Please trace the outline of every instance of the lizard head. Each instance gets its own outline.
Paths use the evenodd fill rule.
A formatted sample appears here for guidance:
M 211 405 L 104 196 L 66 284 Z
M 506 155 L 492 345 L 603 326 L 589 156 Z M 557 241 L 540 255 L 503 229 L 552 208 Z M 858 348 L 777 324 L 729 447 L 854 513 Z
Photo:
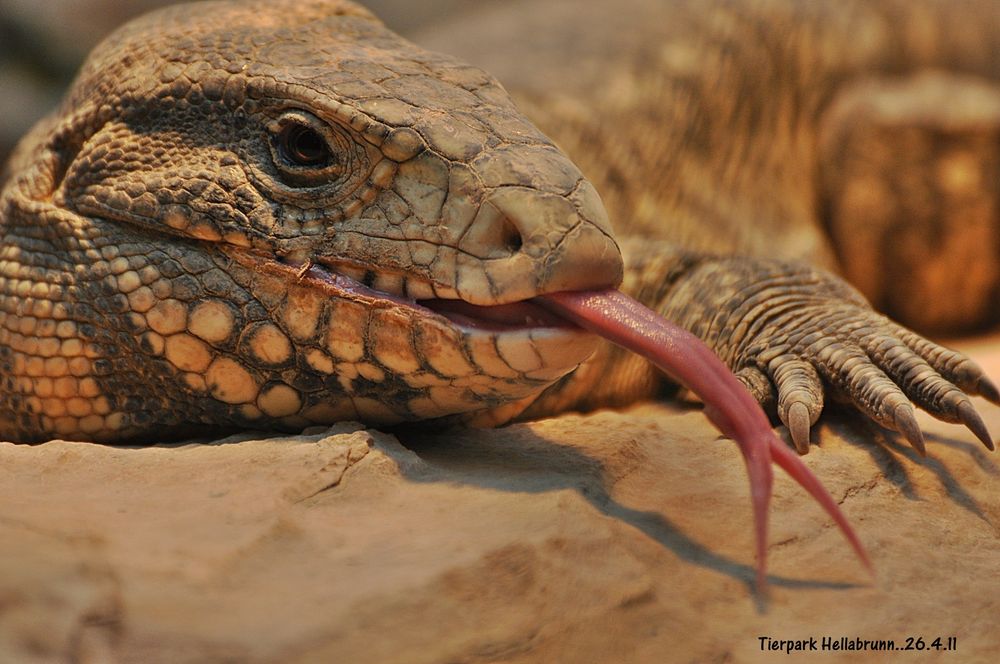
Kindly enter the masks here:
M 40 151 L 50 187 L 35 194 L 74 218 L 71 234 L 96 288 L 119 295 L 120 330 L 158 361 L 144 366 L 172 386 L 161 398 L 199 404 L 183 416 L 214 423 L 251 425 L 274 420 L 290 426 L 355 418 L 378 423 L 487 411 L 506 417 L 589 356 L 597 340 L 528 302 L 547 292 L 614 287 L 622 278 L 622 260 L 598 195 L 572 162 L 519 113 L 499 83 L 488 74 L 454 59 L 421 49 L 394 34 L 364 9 L 340 0 L 288 2 L 200 3 L 169 8 L 126 25 L 97 48 L 84 66 Z M 140 430 L 144 423 L 128 412 L 91 435 L 100 438 Z

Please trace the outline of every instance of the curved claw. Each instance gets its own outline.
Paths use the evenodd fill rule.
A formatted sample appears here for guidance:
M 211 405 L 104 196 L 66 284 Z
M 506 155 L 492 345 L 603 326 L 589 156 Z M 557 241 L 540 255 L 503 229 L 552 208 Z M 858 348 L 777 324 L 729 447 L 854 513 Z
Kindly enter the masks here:
M 797 452 L 801 455 L 807 454 L 809 450 L 811 420 L 807 406 L 800 402 L 796 402 L 789 407 L 787 417 L 787 425 Z
M 976 385 L 974 389 L 976 393 L 994 404 L 1000 405 L 1000 391 L 994 383 L 984 375 L 979 377 Z
M 894 428 L 902 434 L 921 457 L 926 457 L 926 447 L 922 432 L 916 420 L 913 407 L 907 403 L 896 405 L 893 415 Z
M 706 345 L 695 336 L 662 318 L 635 300 L 615 290 L 555 293 L 537 298 L 538 302 L 569 320 L 643 356 L 700 396 L 706 405 L 706 415 L 722 432 L 736 441 L 746 462 L 750 480 L 755 526 L 757 558 L 757 588 L 762 592 L 766 585 L 767 510 L 771 494 L 773 478 L 770 463 L 772 458 L 815 498 L 834 519 L 864 564 L 870 569 L 871 565 L 857 537 L 838 507 L 813 474 L 776 436 L 761 408 L 743 385 Z
M 983 444 L 989 451 L 995 451 L 995 444 L 985 424 L 973 405 L 970 401 L 966 400 L 957 405 L 957 415 L 965 425 Z

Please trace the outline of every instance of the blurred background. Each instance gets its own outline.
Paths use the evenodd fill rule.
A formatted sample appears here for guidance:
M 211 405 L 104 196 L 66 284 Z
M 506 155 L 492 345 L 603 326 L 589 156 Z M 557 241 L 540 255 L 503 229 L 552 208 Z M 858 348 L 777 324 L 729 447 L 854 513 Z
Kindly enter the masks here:
M 103 36 L 128 19 L 158 7 L 174 4 L 179 0 L 0 0 L 0 164 L 30 126 L 56 104 L 85 56 Z M 421 0 L 361 0 L 400 34 L 410 35 L 440 18 L 492 4 L 500 4 L 504 0 Z

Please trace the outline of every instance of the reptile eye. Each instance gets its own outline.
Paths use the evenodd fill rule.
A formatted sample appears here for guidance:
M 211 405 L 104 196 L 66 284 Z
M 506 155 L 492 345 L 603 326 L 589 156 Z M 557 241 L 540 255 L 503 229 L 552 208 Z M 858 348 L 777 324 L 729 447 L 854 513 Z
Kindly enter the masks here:
M 332 160 L 332 154 L 323 136 L 311 127 L 298 124 L 288 124 L 280 132 L 278 139 L 278 146 L 281 156 L 291 165 L 306 167 L 324 167 Z
M 297 188 L 309 188 L 331 184 L 339 181 L 350 172 L 355 160 L 352 155 L 354 142 L 344 130 L 335 124 L 325 122 L 307 111 L 295 109 L 283 113 L 268 125 L 269 138 L 268 142 L 274 167 L 284 184 Z

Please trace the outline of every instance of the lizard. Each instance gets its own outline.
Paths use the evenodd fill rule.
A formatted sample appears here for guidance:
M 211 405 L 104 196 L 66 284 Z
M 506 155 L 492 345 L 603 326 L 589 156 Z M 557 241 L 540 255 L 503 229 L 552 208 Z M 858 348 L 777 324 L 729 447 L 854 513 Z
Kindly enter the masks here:
M 6 165 L 0 202 L 0 436 L 26 442 L 58 437 L 109 442 L 239 427 L 294 429 L 351 418 L 375 425 L 446 418 L 487 425 L 649 397 L 664 383 L 643 360 L 624 355 L 551 311 L 554 295 L 620 289 L 687 328 L 716 351 L 760 403 L 773 409 L 804 453 L 827 390 L 849 400 L 866 416 L 901 432 L 923 454 L 913 403 L 943 420 L 965 423 L 991 449 L 994 444 L 966 394 L 999 400 L 996 388 L 975 364 L 874 312 L 861 294 L 823 266 L 819 221 L 801 198 L 775 196 L 804 186 L 787 160 L 816 149 L 816 121 L 852 71 L 878 71 L 878 57 L 824 61 L 815 87 L 775 81 L 775 95 L 736 105 L 753 84 L 734 63 L 739 50 L 718 47 L 719 60 L 699 82 L 683 42 L 639 40 L 647 49 L 677 43 L 662 54 L 668 67 L 636 68 L 649 53 L 627 51 L 607 89 L 575 100 L 527 86 L 518 103 L 558 140 L 537 129 L 492 74 L 398 38 L 363 7 L 344 0 L 205 2 L 157 11 L 122 27 L 93 51 L 58 109 L 28 132 Z M 839 34 L 828 35 L 824 12 L 790 3 L 666 5 L 636 1 L 632 21 L 650 25 L 649 8 L 671 11 L 681 28 L 707 17 L 698 38 L 733 39 L 732 24 L 761 8 L 782 8 L 789 23 L 837 54 Z M 620 227 L 634 234 L 618 242 L 594 181 L 602 188 Z M 637 112 L 632 136 L 614 133 L 621 111 Z M 699 196 L 691 182 L 718 185 L 718 198 Z M 661 174 L 654 187 L 620 167 Z M 782 121 L 782 103 L 791 104 L 795 122 Z M 566 44 L 582 43 L 567 20 Z M 587 177 L 557 144 L 580 158 Z

